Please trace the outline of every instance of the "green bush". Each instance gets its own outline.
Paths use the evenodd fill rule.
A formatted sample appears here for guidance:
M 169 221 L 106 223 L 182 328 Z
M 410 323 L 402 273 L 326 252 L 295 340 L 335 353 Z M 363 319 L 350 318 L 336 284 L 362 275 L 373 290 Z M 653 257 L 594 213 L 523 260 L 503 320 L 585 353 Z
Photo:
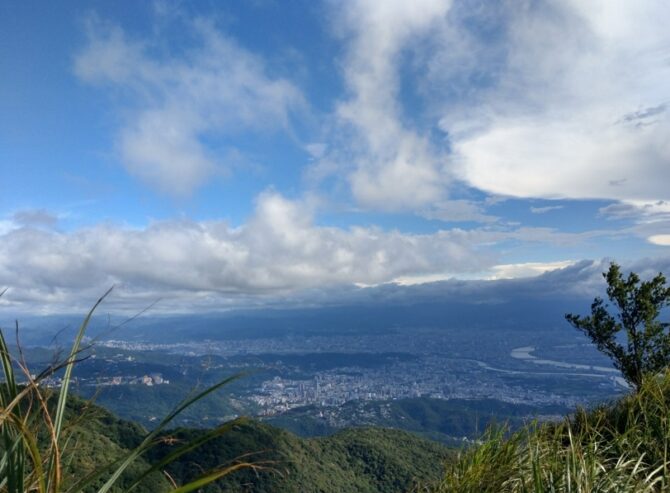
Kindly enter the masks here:
M 438 493 L 451 493 L 608 492 L 665 492 L 670 490 L 670 372 L 660 376 L 646 377 L 637 392 L 609 405 L 604 405 L 590 411 L 580 409 L 573 415 L 557 423 L 531 424 L 510 435 L 504 428 L 488 431 L 478 446 L 463 450 L 455 462 L 447 464 L 445 476 L 440 484 L 428 490 Z

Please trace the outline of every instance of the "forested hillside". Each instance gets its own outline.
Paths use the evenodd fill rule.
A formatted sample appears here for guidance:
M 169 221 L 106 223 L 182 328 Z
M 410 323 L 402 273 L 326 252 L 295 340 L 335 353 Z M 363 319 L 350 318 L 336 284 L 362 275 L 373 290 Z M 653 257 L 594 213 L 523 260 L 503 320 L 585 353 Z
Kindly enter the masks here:
M 183 456 L 164 469 L 178 485 L 194 479 L 205 471 L 240 461 L 246 461 L 258 464 L 259 468 L 240 470 L 201 491 L 210 492 L 237 491 L 260 492 L 403 492 L 412 488 L 417 480 L 422 482 L 439 480 L 443 472 L 443 464 L 451 453 L 446 447 L 398 430 L 375 428 L 350 429 L 328 437 L 304 439 L 284 430 L 248 419 L 220 437 Z M 138 425 L 117 418 L 104 409 L 74 400 L 71 414 L 83 416 L 76 422 L 74 459 L 68 468 L 69 474 L 84 475 L 95 467 L 117 458 L 140 442 L 144 433 Z M 115 491 L 123 491 L 135 476 L 150 463 L 155 463 L 180 445 L 195 439 L 206 431 L 182 428 L 161 434 L 160 443 L 126 473 Z M 135 491 L 148 492 L 168 491 L 169 483 L 165 476 L 154 474 Z

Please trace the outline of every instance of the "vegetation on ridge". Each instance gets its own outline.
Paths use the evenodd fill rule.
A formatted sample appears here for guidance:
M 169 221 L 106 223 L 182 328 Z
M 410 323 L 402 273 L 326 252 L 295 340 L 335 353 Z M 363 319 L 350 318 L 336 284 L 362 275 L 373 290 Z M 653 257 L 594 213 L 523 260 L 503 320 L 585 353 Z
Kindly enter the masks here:
M 561 422 L 530 425 L 510 435 L 503 429 L 490 430 L 480 445 L 463 451 L 455 462 L 447 462 L 447 471 L 440 485 L 428 489 L 436 493 L 489 493 L 594 492 L 670 492 L 670 373 L 660 377 L 646 376 L 639 391 L 609 405 L 604 405 L 590 411 L 581 409 Z
M 240 420 L 228 432 L 179 457 L 164 468 L 165 474 L 155 473 L 132 491 L 142 493 L 166 493 L 172 490 L 168 477 L 178 483 L 188 483 L 203 472 L 242 458 L 254 463 L 263 462 L 269 466 L 262 469 L 244 469 L 199 489 L 202 493 L 238 492 L 268 493 L 280 492 L 294 493 L 311 492 L 334 493 L 403 493 L 411 490 L 419 480 L 434 482 L 439 480 L 444 470 L 442 463 L 454 454 L 447 447 L 399 430 L 376 428 L 359 428 L 346 430 L 331 436 L 305 439 L 278 428 L 252 420 Z M 66 481 L 94 470 L 98 464 L 114 461 L 136 447 L 147 431 L 133 423 L 118 418 L 108 411 L 75 397 L 69 400 L 67 413 L 73 416 L 86 416 L 73 426 L 71 434 L 77 436 L 77 445 L 72 448 L 64 473 Z M 157 438 L 157 445 L 141 458 L 119 479 L 113 491 L 126 492 L 138 475 L 151 464 L 158 463 L 185 443 L 201 438 L 208 430 L 181 428 L 162 432 Z M 94 485 L 87 491 L 96 491 Z
M 250 458 L 272 463 L 271 468 L 256 472 L 247 470 L 211 485 L 202 491 L 209 493 L 236 491 L 259 493 L 298 493 L 309 492 L 332 493 L 403 493 L 412 490 L 419 480 L 434 482 L 439 480 L 444 471 L 443 465 L 454 453 L 441 444 L 423 439 L 404 431 L 380 428 L 355 428 L 342 431 L 330 436 L 304 439 L 284 430 L 255 421 L 251 421 L 216 439 L 192 454 L 186 455 L 166 468 L 167 473 L 187 482 L 198 469 L 212 467 L 251 450 L 257 450 Z M 170 436 L 177 441 L 191 439 L 199 434 L 201 430 L 179 429 L 170 432 Z M 151 451 L 157 457 L 170 450 L 170 445 L 166 443 Z
M 4 377 L 0 385 L 0 493 L 23 493 L 28 492 L 51 493 L 66 492 L 70 493 L 87 492 L 131 491 L 141 486 L 145 480 L 154 485 L 161 481 L 155 474 L 162 472 L 166 465 L 199 446 L 230 430 L 237 422 L 229 422 L 180 445 L 168 455 L 150 466 L 141 459 L 160 442 L 160 434 L 183 410 L 236 378 L 231 377 L 183 399 L 160 423 L 153 431 L 139 435 L 130 449 L 119 447 L 103 433 L 102 440 L 93 440 L 85 427 L 81 427 L 80 413 L 73 413 L 72 398 L 69 392 L 72 371 L 82 354 L 82 341 L 93 312 L 107 295 L 109 290 L 94 306 L 81 324 L 69 354 L 63 362 L 55 363 L 38 375 L 32 375 L 22 358 L 14 359 L 10 353 L 3 334 L 0 329 L 0 362 Z M 239 469 L 260 467 L 258 464 L 238 460 L 203 472 L 186 484 L 179 486 L 173 481 L 170 490 L 176 493 L 185 493 L 196 490 Z M 62 384 L 57 392 L 44 391 L 40 386 L 42 379 L 63 370 Z M 20 370 L 26 383 L 20 384 L 15 372 L 15 366 Z M 96 454 L 95 443 L 107 453 Z M 88 451 L 88 464 L 86 454 L 77 449 L 79 444 Z M 129 479 L 129 473 L 136 473 Z
M 593 301 L 590 316 L 584 317 L 569 314 L 565 317 L 573 326 L 588 335 L 599 349 L 613 359 L 615 365 L 634 389 L 633 393 L 613 403 L 588 411 L 579 408 L 575 414 L 558 423 L 532 424 L 510 435 L 505 428 L 489 430 L 480 445 L 463 451 L 455 462 L 448 463 L 445 476 L 439 485 L 431 489 L 434 493 L 623 492 L 670 492 L 670 343 L 669 324 L 658 320 L 662 310 L 670 301 L 670 290 L 663 275 L 659 274 L 650 281 L 641 282 L 637 274 L 631 272 L 625 280 L 617 264 L 613 263 L 604 275 L 608 285 L 607 294 L 619 313 L 610 314 L 609 307 L 600 297 Z
M 641 386 L 645 375 L 658 373 L 664 370 L 670 361 L 670 335 L 668 331 L 669 324 L 658 320 L 660 313 L 670 302 L 670 287 L 666 286 L 666 278 L 660 273 L 651 280 L 641 282 L 638 275 L 632 271 L 625 280 L 619 266 L 612 262 L 607 273 L 602 274 L 608 283 L 607 292 L 609 300 L 618 310 L 617 315 L 612 315 L 603 299 L 598 296 L 592 303 L 590 316 L 582 317 L 567 313 L 566 318 L 573 326 L 587 335 L 600 350 L 611 358 L 616 368 L 620 370 L 624 378 L 637 389 Z M 620 341 L 625 335 L 625 345 Z

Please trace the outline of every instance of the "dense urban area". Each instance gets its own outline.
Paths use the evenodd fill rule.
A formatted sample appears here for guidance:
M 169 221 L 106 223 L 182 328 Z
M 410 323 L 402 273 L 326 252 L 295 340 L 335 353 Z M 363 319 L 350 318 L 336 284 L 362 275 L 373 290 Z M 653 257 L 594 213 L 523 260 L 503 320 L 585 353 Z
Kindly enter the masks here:
M 389 332 L 351 335 L 281 335 L 266 337 L 163 343 L 111 339 L 98 342 L 90 357 L 80 366 L 74 378 L 78 388 L 89 394 L 95 389 L 104 403 L 107 388 L 126 389 L 135 388 L 134 392 L 152 392 L 152 399 L 160 399 L 170 385 L 183 389 L 242 371 L 249 373 L 225 394 L 227 403 L 234 402 L 219 419 L 241 414 L 271 417 L 301 408 L 308 409 L 313 417 L 334 416 L 344 404 L 355 402 L 384 402 L 402 399 L 426 398 L 444 400 L 469 400 L 486 399 L 503 403 L 559 410 L 610 398 L 622 392 L 627 387 L 616 370 L 583 339 L 567 331 L 506 331 L 504 338 L 491 331 L 483 331 L 482 337 L 472 337 L 472 331 L 445 329 L 404 329 Z M 147 418 L 155 419 L 154 410 L 146 409 Z M 56 376 L 45 383 L 55 385 L 60 382 Z M 207 414 L 203 420 L 217 419 Z

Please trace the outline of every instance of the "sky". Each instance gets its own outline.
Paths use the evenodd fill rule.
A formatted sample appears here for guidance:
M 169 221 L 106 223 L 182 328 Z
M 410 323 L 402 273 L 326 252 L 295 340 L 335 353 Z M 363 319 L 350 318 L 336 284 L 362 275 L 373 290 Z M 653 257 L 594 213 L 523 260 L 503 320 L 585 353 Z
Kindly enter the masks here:
M 552 1 L 416 0 L 412 2 L 367 0 L 135 2 L 12 1 L 0 2 L 0 286 L 8 289 L 0 299 L 0 310 L 46 313 L 82 309 L 113 285 L 112 306 L 139 307 L 159 298 L 158 310 L 213 310 L 272 300 L 304 300 L 332 289 L 417 284 L 448 279 L 478 281 L 530 277 L 577 265 L 603 266 L 611 259 L 626 265 L 666 265 L 670 248 L 670 4 L 664 0 L 556 0 Z

